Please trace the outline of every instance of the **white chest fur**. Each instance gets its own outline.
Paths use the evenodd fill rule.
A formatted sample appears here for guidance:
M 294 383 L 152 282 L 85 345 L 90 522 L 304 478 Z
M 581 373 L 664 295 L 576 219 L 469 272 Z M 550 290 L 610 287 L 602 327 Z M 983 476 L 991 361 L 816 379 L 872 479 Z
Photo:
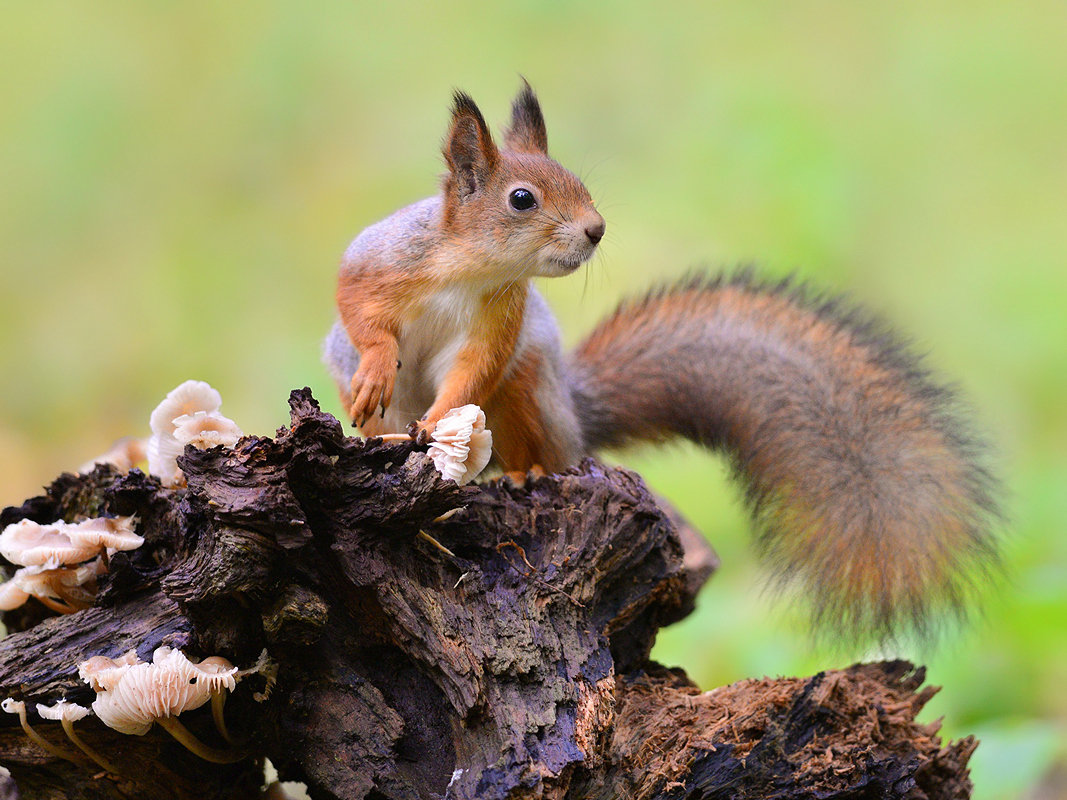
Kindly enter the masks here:
M 393 402 L 387 414 L 387 422 L 395 414 L 395 425 L 403 426 L 408 422 L 421 416 L 432 404 L 438 388 L 453 365 L 460 350 L 468 339 L 472 322 L 480 300 L 479 293 L 463 287 L 451 287 L 437 292 L 422 303 L 417 314 L 404 323 L 399 339 L 399 358 L 402 365 L 398 372 Z

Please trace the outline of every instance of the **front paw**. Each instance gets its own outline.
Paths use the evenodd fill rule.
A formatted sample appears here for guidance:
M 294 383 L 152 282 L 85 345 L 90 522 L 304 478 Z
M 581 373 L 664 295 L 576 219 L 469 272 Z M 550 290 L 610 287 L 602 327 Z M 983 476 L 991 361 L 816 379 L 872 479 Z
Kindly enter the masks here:
M 396 369 L 390 366 L 376 366 L 366 363 L 361 365 L 351 382 L 351 396 L 353 400 L 349 408 L 349 415 L 354 425 L 361 426 L 374 414 L 379 410 L 383 416 L 391 401 L 395 383 Z

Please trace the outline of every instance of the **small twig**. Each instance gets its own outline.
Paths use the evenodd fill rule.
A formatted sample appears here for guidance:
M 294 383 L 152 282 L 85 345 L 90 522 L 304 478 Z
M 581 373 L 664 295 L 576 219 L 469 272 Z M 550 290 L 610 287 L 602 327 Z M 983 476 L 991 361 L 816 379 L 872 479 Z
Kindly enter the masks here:
M 458 560 L 458 557 L 449 549 L 437 540 L 424 531 L 420 530 L 416 536 L 426 541 L 445 554 L 454 559 Z
M 437 523 L 444 522 L 465 509 L 465 506 L 460 506 L 445 512 L 432 520 L 432 522 Z

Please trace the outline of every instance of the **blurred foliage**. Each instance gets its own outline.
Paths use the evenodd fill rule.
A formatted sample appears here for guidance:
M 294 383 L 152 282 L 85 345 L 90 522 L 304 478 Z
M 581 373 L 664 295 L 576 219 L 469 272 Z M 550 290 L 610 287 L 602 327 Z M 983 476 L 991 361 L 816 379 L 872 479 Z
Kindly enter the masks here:
M 935 648 L 900 648 L 928 665 L 930 680 L 945 687 L 927 713 L 955 736 L 979 731 L 986 740 L 974 759 L 978 799 L 1016 797 L 1067 753 L 1067 539 L 1058 530 L 1067 518 L 1067 224 L 1067 12 L 1061 2 L 745 3 L 321 3 L 44 0 L 7 6 L 0 36 L 0 299 L 0 502 L 18 502 L 62 469 L 74 467 L 122 435 L 144 433 L 149 412 L 168 389 L 191 376 L 219 387 L 228 413 L 248 431 L 268 433 L 287 420 L 287 390 L 308 384 L 335 414 L 340 407 L 319 360 L 319 338 L 331 321 L 334 266 L 351 236 L 396 208 L 434 191 L 450 90 L 466 87 L 493 122 L 502 122 L 521 72 L 543 97 L 554 156 L 583 176 L 609 222 L 602 254 L 578 277 L 543 284 L 571 343 L 622 296 L 695 267 L 757 261 L 770 276 L 789 273 L 875 308 L 913 338 L 932 366 L 958 382 L 996 443 L 1009 488 L 1009 582 L 991 593 L 985 615 Z M 748 526 L 722 463 L 690 447 L 620 455 L 705 530 L 725 561 L 692 618 L 664 632 L 655 655 L 711 687 L 751 675 L 804 673 L 871 655 L 813 643 L 799 601 L 767 599 L 744 532 Z

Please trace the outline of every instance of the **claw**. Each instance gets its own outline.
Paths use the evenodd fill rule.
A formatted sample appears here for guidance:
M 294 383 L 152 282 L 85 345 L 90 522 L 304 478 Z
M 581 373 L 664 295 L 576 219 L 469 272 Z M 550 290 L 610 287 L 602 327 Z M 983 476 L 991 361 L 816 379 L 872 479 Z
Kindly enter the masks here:
M 417 445 L 427 445 L 430 440 L 430 432 L 425 428 L 420 425 L 420 421 L 412 421 L 406 426 L 406 431 L 410 437 L 414 440 Z

